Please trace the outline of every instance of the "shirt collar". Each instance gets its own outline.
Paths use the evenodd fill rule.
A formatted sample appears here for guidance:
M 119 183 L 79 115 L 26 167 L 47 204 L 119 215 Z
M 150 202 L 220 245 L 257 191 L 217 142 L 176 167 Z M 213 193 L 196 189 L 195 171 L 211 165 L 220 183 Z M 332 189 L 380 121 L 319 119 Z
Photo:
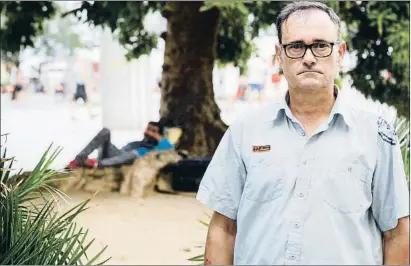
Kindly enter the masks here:
M 348 104 L 337 85 L 334 85 L 334 93 L 336 100 L 332 109 L 329 117 L 328 124 L 330 124 L 336 115 L 340 115 L 347 126 L 352 127 L 353 125 L 351 113 Z M 274 120 L 279 120 L 281 111 L 283 111 L 290 119 L 295 120 L 288 105 L 289 101 L 289 91 L 287 91 L 284 97 L 281 97 L 280 101 L 276 105 L 274 112 Z

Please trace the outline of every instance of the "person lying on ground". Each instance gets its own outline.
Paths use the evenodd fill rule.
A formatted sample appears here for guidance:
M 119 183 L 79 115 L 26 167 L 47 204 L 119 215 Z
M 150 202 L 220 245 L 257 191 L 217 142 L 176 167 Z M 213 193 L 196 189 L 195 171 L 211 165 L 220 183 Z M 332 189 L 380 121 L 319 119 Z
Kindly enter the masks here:
M 164 127 L 160 123 L 151 121 L 148 124 L 145 130 L 143 140 L 139 143 L 138 147 L 130 150 L 126 146 L 121 149 L 119 149 L 111 143 L 111 133 L 109 129 L 103 128 L 88 144 L 80 153 L 78 153 L 74 160 L 69 163 L 69 168 L 83 167 L 98 168 L 110 167 L 133 163 L 135 159 L 143 156 L 152 151 L 158 151 L 170 149 L 174 149 L 174 146 L 167 138 L 163 137 Z M 88 157 L 95 149 L 100 149 L 98 159 L 89 159 Z

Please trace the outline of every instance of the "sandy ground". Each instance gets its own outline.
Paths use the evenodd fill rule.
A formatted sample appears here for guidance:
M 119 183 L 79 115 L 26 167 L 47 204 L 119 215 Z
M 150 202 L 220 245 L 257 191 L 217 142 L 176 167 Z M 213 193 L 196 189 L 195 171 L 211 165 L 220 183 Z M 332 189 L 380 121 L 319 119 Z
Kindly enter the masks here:
M 192 265 L 198 264 L 198 262 L 189 262 L 188 258 L 201 254 L 204 250 L 207 231 L 206 227 L 197 221 L 198 219 L 208 221 L 207 214 L 211 213 L 209 209 L 197 201 L 194 193 L 183 193 L 178 195 L 162 194 L 155 193 L 151 195 L 144 201 L 144 205 L 140 205 L 136 200 L 126 196 L 122 196 L 117 193 L 100 193 L 95 196 L 89 204 L 90 208 L 79 216 L 78 223 L 82 226 L 89 229 L 89 235 L 96 239 L 89 253 L 92 258 L 97 251 L 107 245 L 108 247 L 102 258 L 112 257 L 106 264 L 128 265 L 145 264 Z M 93 197 L 93 194 L 85 193 L 70 193 L 71 204 L 79 203 L 83 200 Z

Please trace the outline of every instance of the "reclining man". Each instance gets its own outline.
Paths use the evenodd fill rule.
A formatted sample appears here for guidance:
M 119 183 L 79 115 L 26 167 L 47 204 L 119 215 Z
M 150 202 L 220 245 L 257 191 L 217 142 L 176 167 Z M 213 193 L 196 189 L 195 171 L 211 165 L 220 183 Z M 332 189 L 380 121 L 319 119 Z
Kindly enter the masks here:
M 75 160 L 71 161 L 68 168 L 83 167 L 100 168 L 114 166 L 119 166 L 125 164 L 131 164 L 136 159 L 143 156 L 151 151 L 158 151 L 170 149 L 174 149 L 174 145 L 166 138 L 162 136 L 164 132 L 164 126 L 158 122 L 151 121 L 148 124 L 144 133 L 144 137 L 137 147 L 130 149 L 126 146 L 121 149 L 119 149 L 111 143 L 110 136 L 111 134 L 108 128 L 103 128 L 89 143 L 75 158 Z M 86 158 L 95 150 L 100 148 L 99 155 L 97 160 L 90 159 Z

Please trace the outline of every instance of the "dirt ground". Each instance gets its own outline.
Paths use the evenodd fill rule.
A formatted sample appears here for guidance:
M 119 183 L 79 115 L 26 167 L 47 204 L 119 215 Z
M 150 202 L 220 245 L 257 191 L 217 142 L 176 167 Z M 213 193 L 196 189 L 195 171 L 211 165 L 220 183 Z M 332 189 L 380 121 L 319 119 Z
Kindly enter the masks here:
M 98 193 L 89 204 L 90 208 L 79 216 L 78 223 L 88 229 L 91 237 L 96 239 L 88 255 L 93 257 L 96 251 L 108 244 L 108 247 L 104 254 L 103 258 L 112 257 L 106 264 L 129 265 L 145 264 L 192 265 L 198 264 L 198 262 L 189 262 L 188 258 L 201 254 L 204 250 L 203 246 L 206 240 L 207 228 L 197 220 L 209 221 L 210 210 L 195 199 L 195 193 L 185 193 L 177 195 L 155 193 L 149 196 L 142 205 L 132 198 L 114 193 Z M 71 199 L 70 204 L 75 204 L 92 197 L 90 193 L 76 193 L 68 194 Z

